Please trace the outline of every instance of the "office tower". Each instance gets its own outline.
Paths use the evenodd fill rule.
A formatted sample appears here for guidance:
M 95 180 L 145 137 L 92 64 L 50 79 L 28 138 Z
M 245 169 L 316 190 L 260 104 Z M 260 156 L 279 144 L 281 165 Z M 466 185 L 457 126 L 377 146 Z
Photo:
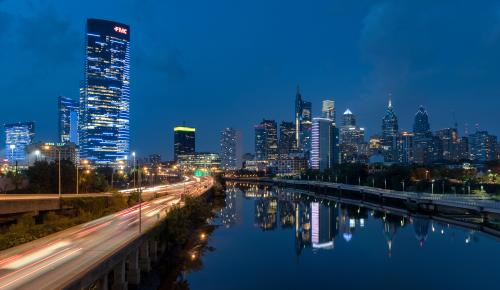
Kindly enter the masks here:
M 342 120 L 340 130 L 340 139 L 341 161 L 344 162 L 363 162 L 367 161 L 367 156 L 363 156 L 362 157 L 361 150 L 365 142 L 364 138 L 365 132 L 364 128 L 360 128 L 356 126 L 356 119 L 354 114 L 349 110 L 351 109 L 347 109 L 344 113 L 341 118 Z M 367 153 L 363 154 L 367 155 Z
M 280 125 L 279 140 L 278 148 L 279 158 L 287 158 L 291 154 L 296 152 L 295 131 L 295 126 L 293 122 L 287 122 L 283 121 Z
M 303 101 L 299 86 L 297 86 L 295 101 L 295 130 L 296 148 L 308 158 L 311 146 L 312 113 L 312 106 L 311 102 Z
M 459 140 L 458 133 L 456 128 L 445 128 L 436 131 L 435 135 L 439 138 L 442 148 L 441 147 L 442 152 L 442 156 L 443 160 L 450 161 L 459 161 L 461 158 L 458 149 L 459 144 Z
M 339 163 L 339 131 L 334 125 L 332 120 L 327 118 L 314 118 L 312 128 L 312 137 L 311 148 L 310 165 L 312 169 L 323 170 L 330 168 Z
M 255 150 L 256 160 L 261 161 L 265 160 L 269 161 L 278 160 L 278 151 L 277 128 L 277 123 L 273 120 L 268 120 L 264 119 L 260 124 L 255 126 Z
M 192 127 L 180 126 L 176 126 L 178 127 L 174 127 L 174 161 L 178 161 L 179 156 L 182 155 L 191 154 L 195 152 L 196 145 L 195 138 L 196 129 Z
M 301 150 L 307 158 L 309 158 L 311 147 L 311 142 L 312 120 L 312 106 L 311 102 L 303 102 L 302 106 L 301 127 Z
M 342 125 L 343 127 L 350 126 L 356 126 L 356 120 L 354 115 L 348 107 L 344 113 L 343 112 L 342 119 Z
M 423 106 L 420 106 L 416 114 L 415 115 L 413 128 L 414 138 L 414 161 L 419 164 L 428 164 L 435 160 L 434 152 L 436 148 L 435 144 L 434 144 L 436 140 L 434 140 L 432 134 L 427 113 Z
M 381 149 L 384 160 L 388 162 L 392 162 L 397 160 L 395 144 L 399 132 L 398 125 L 398 119 L 395 113 L 392 104 L 392 102 L 389 98 L 388 106 L 385 114 L 382 120 L 382 135 L 380 141 Z
M 339 230 L 338 225 L 338 208 L 327 205 L 317 202 L 311 202 L 311 237 L 312 247 L 316 249 L 321 249 L 326 250 L 334 248 L 334 242 L 335 238 L 338 234 Z
M 297 86 L 297 88 L 295 100 L 295 134 L 296 148 L 300 149 L 301 147 L 300 137 L 301 135 L 301 128 L 302 108 L 302 99 L 299 86 Z
M 336 125 L 336 116 L 334 102 L 333 100 L 323 100 L 322 105 L 322 109 L 323 117 L 329 119 L 333 120 L 334 125 Z
M 458 161 L 466 160 L 470 160 L 469 148 L 469 144 L 468 140 L 469 140 L 467 136 L 464 136 L 458 139 L 457 149 Z
M 485 162 L 497 159 L 496 158 L 497 137 L 493 135 L 490 135 L 487 131 L 483 131 L 477 130 L 474 134 L 470 134 L 468 139 L 469 143 L 469 148 L 470 160 L 478 162 Z
M 241 169 L 242 163 L 242 143 L 241 136 L 240 132 L 232 128 L 224 128 L 221 133 L 220 146 L 220 155 L 221 165 L 222 169 L 227 170 L 236 170 Z
M 126 159 L 129 154 L 129 103 L 130 99 L 129 90 L 130 48 L 130 30 L 128 25 L 105 20 L 93 19 L 87 19 L 85 40 L 86 48 L 84 79 L 81 90 L 79 125 L 79 144 L 81 152 L 81 156 L 97 165 L 105 165 Z
M 59 96 L 58 98 L 59 128 L 59 139 L 61 143 L 65 143 L 70 142 L 77 144 L 78 142 L 78 118 L 79 102 L 75 100 L 63 96 Z
M 19 123 L 4 124 L 5 131 L 6 149 L 6 157 L 10 164 L 14 164 L 18 163 L 23 164 L 27 162 L 26 153 L 26 147 L 33 142 L 34 137 L 35 133 L 35 127 L 34 122 L 17 122 Z
M 404 163 L 409 164 L 413 162 L 413 152 L 414 154 L 413 146 L 413 142 L 414 134 L 409 132 L 401 132 L 397 138 L 396 147 L 398 155 L 398 157 L 397 161 L 400 163 Z
M 416 114 L 415 115 L 413 129 L 413 133 L 414 133 L 416 137 L 427 137 L 431 135 L 430 126 L 427 112 L 424 108 L 423 106 L 420 106 Z

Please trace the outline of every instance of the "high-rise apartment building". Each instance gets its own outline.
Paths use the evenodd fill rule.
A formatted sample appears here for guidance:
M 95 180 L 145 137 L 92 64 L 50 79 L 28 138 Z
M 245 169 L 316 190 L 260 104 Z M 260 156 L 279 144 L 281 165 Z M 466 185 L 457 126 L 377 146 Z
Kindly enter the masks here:
M 310 164 L 311 168 L 319 170 L 324 170 L 330 168 L 339 163 L 339 159 L 340 155 L 339 150 L 339 132 L 330 118 L 313 118 L 312 133 Z
M 241 169 L 242 165 L 242 146 L 241 133 L 233 128 L 224 128 L 221 133 L 220 144 L 220 155 L 221 165 L 222 169 L 227 170 L 236 170 Z
M 105 165 L 126 159 L 129 154 L 130 125 L 129 121 L 130 83 L 130 29 L 128 25 L 111 21 L 96 19 L 88 19 L 86 25 L 85 47 L 86 45 L 84 79 L 82 85 L 80 98 L 79 133 L 79 143 L 81 156 L 97 165 Z

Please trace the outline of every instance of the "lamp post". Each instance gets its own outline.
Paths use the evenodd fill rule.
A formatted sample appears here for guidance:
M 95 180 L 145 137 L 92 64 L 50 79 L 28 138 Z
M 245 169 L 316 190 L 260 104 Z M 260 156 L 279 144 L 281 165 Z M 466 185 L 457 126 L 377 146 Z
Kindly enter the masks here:
M 35 162 L 38 162 L 39 160 L 40 152 L 41 154 L 40 150 L 35 150 Z
M 428 180 L 428 178 L 429 170 L 426 170 L 425 172 L 426 176 L 426 180 Z
M 76 168 L 76 193 L 78 196 L 79 192 L 79 164 L 77 161 Z M 80 162 L 84 164 L 85 165 L 89 164 L 88 163 L 88 160 L 81 160 Z
M 405 190 L 405 183 L 403 179 L 402 184 L 403 193 Z
M 58 195 L 60 199 L 61 197 L 61 150 L 59 149 L 55 146 L 53 146 L 54 150 L 56 150 L 58 154 Z M 49 145 L 45 145 L 44 148 L 46 150 L 50 150 L 51 148 L 51 146 Z
M 139 233 L 141 233 L 142 229 L 142 185 L 141 173 L 139 170 L 138 175 L 139 192 L 138 190 L 139 197 L 138 195 L 139 203 Z
M 136 153 L 134 152 L 132 152 L 133 160 L 133 184 L 135 190 L 136 187 Z
M 384 189 L 387 189 L 387 180 L 388 179 L 384 178 Z
M 434 184 L 435 180 L 433 179 L 432 178 L 431 189 L 431 193 L 434 194 Z

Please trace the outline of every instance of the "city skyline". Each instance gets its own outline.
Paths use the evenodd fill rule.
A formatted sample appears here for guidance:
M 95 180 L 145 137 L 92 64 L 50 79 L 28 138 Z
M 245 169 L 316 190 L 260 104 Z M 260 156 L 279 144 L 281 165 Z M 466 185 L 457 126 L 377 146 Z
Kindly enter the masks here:
M 165 24 L 154 10 L 146 9 L 149 19 L 133 16 L 135 5 L 127 2 L 118 12 L 112 4 L 102 4 L 100 11 L 93 10 L 92 0 L 86 4 L 39 3 L 29 6 L 24 2 L 2 1 L 0 5 L 2 46 L 9 58 L 0 59 L 1 67 L 13 75 L 0 82 L 0 87 L 12 97 L 0 110 L 2 124 L 34 120 L 37 128 L 36 141 L 57 141 L 57 97 L 61 95 L 77 99 L 81 77 L 84 25 L 87 18 L 102 18 L 129 24 L 134 32 L 131 43 L 131 66 L 134 71 L 131 76 L 131 148 L 143 155 L 158 153 L 171 160 L 173 139 L 170 133 L 174 126 L 184 121 L 197 128 L 197 137 L 201 141 L 199 151 L 219 152 L 219 131 L 225 127 L 235 127 L 243 132 L 246 152 L 253 152 L 253 125 L 263 118 L 281 121 L 294 121 L 293 102 L 296 84 L 300 84 L 303 99 L 312 102 L 312 117 L 320 116 L 322 99 L 334 100 L 337 113 L 349 108 L 356 113 L 359 125 L 366 129 L 366 137 L 380 133 L 380 125 L 390 92 L 401 130 L 411 131 L 415 112 L 421 104 L 428 112 L 432 131 L 454 126 L 454 112 L 460 135 L 464 135 L 464 123 L 468 123 L 469 133 L 474 133 L 476 123 L 491 134 L 500 135 L 495 109 L 500 105 L 500 91 L 494 80 L 499 73 L 493 64 L 499 59 L 492 51 L 497 51 L 500 44 L 498 35 L 486 20 L 471 26 L 471 33 L 456 35 L 462 25 L 459 20 L 473 9 L 483 12 L 485 19 L 499 21 L 488 12 L 494 2 L 489 2 L 481 8 L 466 5 L 454 9 L 450 1 L 451 23 L 445 24 L 423 15 L 427 4 L 403 7 L 392 1 L 375 1 L 371 4 L 336 3 L 320 5 L 337 18 L 320 13 L 318 7 L 303 6 L 293 2 L 286 8 L 291 15 L 303 15 L 305 20 L 319 19 L 301 27 L 290 19 L 270 32 L 288 31 L 279 39 L 270 39 L 268 34 L 258 35 L 254 30 L 260 32 L 274 20 L 266 12 L 281 6 L 277 3 L 270 3 L 269 10 L 260 11 L 264 4 L 258 3 L 247 12 L 252 19 L 263 15 L 263 22 L 249 31 L 252 41 L 267 41 L 268 45 L 253 52 L 246 49 L 244 39 L 239 37 L 232 47 L 227 38 L 232 29 L 244 29 L 248 19 L 237 20 L 232 15 L 243 7 L 221 4 L 221 23 L 203 15 L 200 21 L 209 21 L 210 33 L 220 44 L 218 50 L 206 43 L 195 49 L 194 39 L 200 36 L 200 22 L 191 23 L 178 17 Z M 404 16 L 423 21 L 423 28 L 410 27 L 410 35 L 421 41 L 420 34 L 434 27 L 441 33 L 450 32 L 445 42 L 426 48 L 431 57 L 427 59 L 408 44 L 403 44 L 408 38 L 399 39 L 401 31 L 393 31 L 387 36 L 379 35 Z M 477 51 L 458 50 L 445 57 L 441 51 L 450 51 L 461 36 L 480 45 Z M 319 20 L 329 24 L 352 24 L 351 28 L 342 29 L 326 24 L 317 34 L 307 35 L 307 31 L 318 28 Z M 376 45 L 382 37 L 389 37 L 389 42 L 408 54 Z M 228 45 L 230 50 L 248 55 L 255 64 L 241 60 L 227 50 Z M 379 75 L 384 81 L 369 81 L 382 67 L 387 70 Z M 167 24 L 183 27 L 189 32 L 181 35 Z M 17 69 L 35 60 L 33 69 L 28 72 Z M 16 36 L 16 32 L 24 32 L 32 37 L 29 47 L 27 39 Z M 189 10 L 180 3 L 176 10 L 181 16 Z M 30 34 L 38 31 L 54 34 L 46 38 Z M 281 56 L 285 47 L 291 47 L 299 40 L 298 46 Z M 228 30 L 223 24 L 233 20 L 236 27 Z M 153 56 L 147 54 L 149 49 L 166 52 Z M 422 67 L 414 68 L 416 60 L 423 60 Z M 482 37 L 474 36 L 483 29 L 487 35 Z M 408 74 L 399 74 L 407 64 Z M 190 63 L 201 58 L 205 60 L 199 64 Z M 327 33 L 332 33 L 331 39 L 323 39 Z M 32 84 L 28 87 L 21 85 L 27 80 Z M 462 60 L 470 54 L 472 61 Z M 364 57 L 373 58 L 363 64 Z M 220 68 L 212 68 L 218 60 Z M 436 32 L 428 37 L 441 36 Z M 215 116 L 207 123 L 207 116 Z M 345 37 L 348 32 L 354 36 Z M 238 67 L 247 68 L 241 72 Z M 27 102 L 33 106 L 23 106 Z

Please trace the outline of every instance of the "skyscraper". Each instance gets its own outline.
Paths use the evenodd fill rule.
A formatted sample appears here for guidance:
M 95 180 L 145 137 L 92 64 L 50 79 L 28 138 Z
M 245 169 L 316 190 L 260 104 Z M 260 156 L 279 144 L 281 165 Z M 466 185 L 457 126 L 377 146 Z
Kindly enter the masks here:
M 263 160 L 272 161 L 278 159 L 278 150 L 277 127 L 277 123 L 273 120 L 268 120 L 264 119 L 260 124 L 255 126 L 255 150 L 256 160 L 263 161 Z
M 490 135 L 487 131 L 483 131 L 477 130 L 474 134 L 470 134 L 468 140 L 469 138 L 469 147 L 470 159 L 477 162 L 485 162 L 495 160 L 496 156 L 497 138 L 496 136 Z
M 290 154 L 296 152 L 295 131 L 295 126 L 293 122 L 287 122 L 283 121 L 280 125 L 279 140 L 278 149 L 279 157 L 284 158 L 289 157 Z
M 174 127 L 174 160 L 177 161 L 180 155 L 183 155 L 195 153 L 196 144 L 195 139 L 195 135 L 196 129 L 192 127 L 180 126 Z
M 300 88 L 298 85 L 297 87 L 295 99 L 295 134 L 296 148 L 300 149 L 301 144 L 300 139 L 301 127 L 302 107 L 302 97 L 300 92 Z
M 80 100 L 79 133 L 79 143 L 82 157 L 98 165 L 104 165 L 125 159 L 129 154 L 129 103 L 130 99 L 129 90 L 130 48 L 130 30 L 128 25 L 111 21 L 96 19 L 87 19 L 85 40 L 86 48 L 84 80 L 82 86 Z
M 401 132 L 397 139 L 397 149 L 398 157 L 397 161 L 400 163 L 404 163 L 409 164 L 413 162 L 413 152 L 414 154 L 413 147 L 413 142 L 414 134 L 410 132 Z
M 297 86 L 295 101 L 295 130 L 296 148 L 308 158 L 311 146 L 312 115 L 312 103 L 302 100 L 302 95 L 301 95 L 299 86 Z
M 226 170 L 236 170 L 241 169 L 242 163 L 242 151 L 241 136 L 240 132 L 232 128 L 224 128 L 221 133 L 220 146 L 221 146 L 220 153 L 221 167 Z
M 58 124 L 59 132 L 59 139 L 61 143 L 65 143 L 70 142 L 77 144 L 78 142 L 78 118 L 79 102 L 70 98 L 62 96 L 58 96 L 58 106 L 59 120 Z
M 429 121 L 427 112 L 424 108 L 423 106 L 420 106 L 416 114 L 415 115 L 413 129 L 413 133 L 418 137 L 428 137 L 431 133 Z
M 324 170 L 330 168 L 339 163 L 339 133 L 332 120 L 328 118 L 313 118 L 311 150 L 310 163 L 311 168 L 319 170 Z
M 336 124 L 336 119 L 335 104 L 333 100 L 323 100 L 322 105 L 322 109 L 323 117 L 329 119 L 331 119 L 333 122 L 335 126 Z
M 436 137 L 440 138 L 440 143 L 442 147 L 443 160 L 452 161 L 460 161 L 459 146 L 459 140 L 458 133 L 456 128 L 445 128 L 436 131 Z
M 340 139 L 341 161 L 344 162 L 363 162 L 367 161 L 367 156 L 362 156 L 361 152 L 367 150 L 361 150 L 365 142 L 364 137 L 365 133 L 364 128 L 356 127 L 356 119 L 354 114 L 349 110 L 351 109 L 347 109 L 342 116 L 342 125 L 340 128 Z M 369 148 L 366 144 L 365 148 Z
M 34 138 L 35 132 L 35 126 L 34 122 L 17 122 L 19 123 L 4 124 L 5 131 L 6 149 L 6 157 L 11 165 L 17 163 L 15 162 L 20 162 L 22 165 L 26 160 L 26 147 L 32 143 Z
M 429 120 L 427 112 L 421 105 L 415 115 L 413 128 L 414 138 L 414 162 L 421 164 L 426 164 L 430 163 L 435 159 L 434 152 L 436 148 L 430 128 Z
M 381 143 L 382 153 L 386 161 L 391 162 L 396 160 L 396 152 L 395 148 L 396 139 L 398 136 L 398 119 L 395 113 L 392 104 L 392 102 L 389 98 L 388 106 L 385 114 L 382 120 L 382 130 Z

